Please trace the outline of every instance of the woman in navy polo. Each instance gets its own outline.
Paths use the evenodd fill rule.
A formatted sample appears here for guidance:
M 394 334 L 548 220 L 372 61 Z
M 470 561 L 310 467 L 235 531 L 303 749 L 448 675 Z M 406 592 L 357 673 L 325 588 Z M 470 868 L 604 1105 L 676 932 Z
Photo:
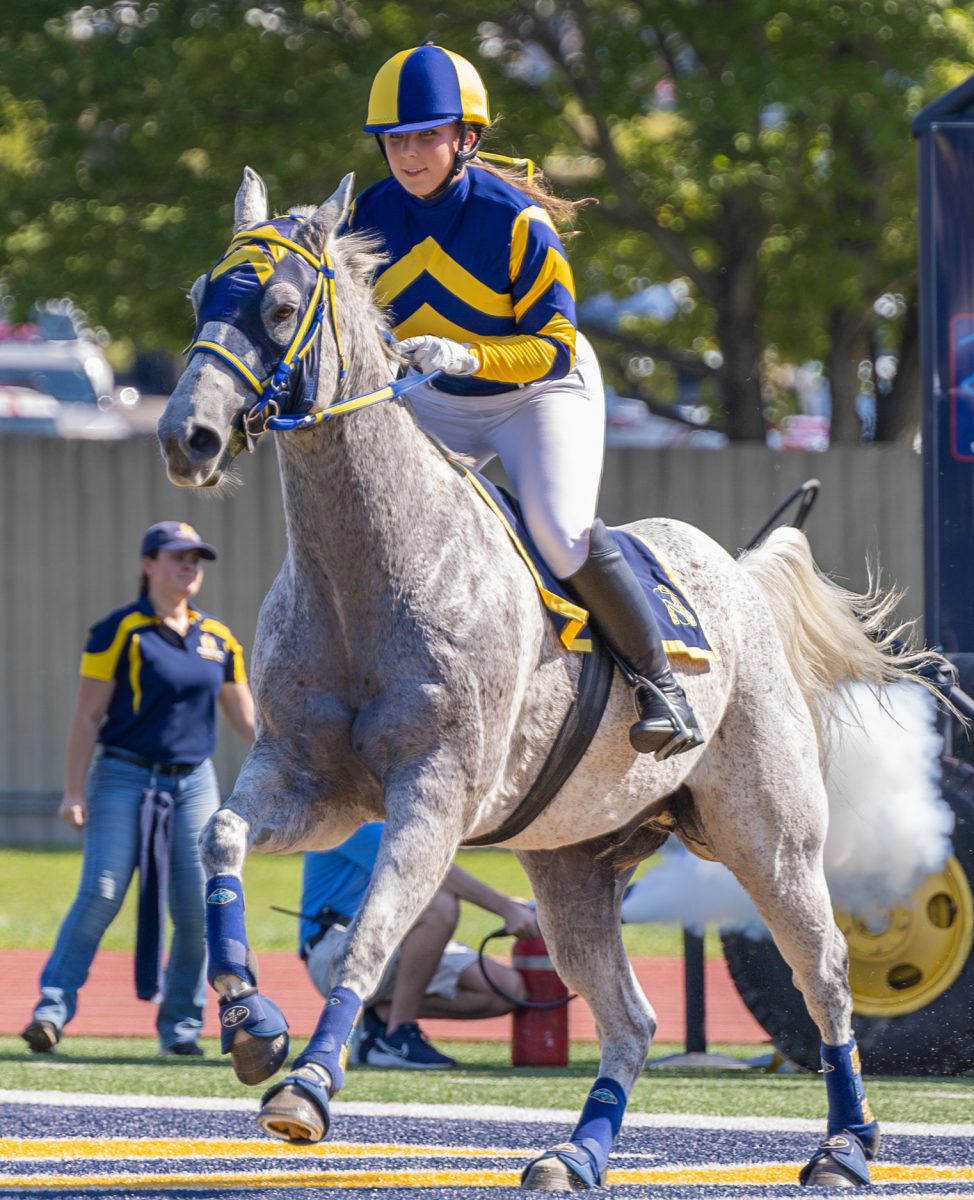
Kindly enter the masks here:
M 254 739 L 253 706 L 240 643 L 223 623 L 191 606 L 203 580 L 202 559 L 213 561 L 218 555 L 189 524 L 170 521 L 153 525 L 143 537 L 140 597 L 90 628 L 82 658 L 79 691 L 67 741 L 65 786 L 58 816 L 84 831 L 83 871 L 78 894 L 59 931 L 55 947 L 41 975 L 41 998 L 22 1037 L 35 1053 L 52 1050 L 76 1010 L 77 998 L 105 930 L 119 911 L 140 857 L 145 798 L 161 799 L 169 836 L 163 838 L 163 867 L 168 859 L 168 893 L 173 935 L 156 1024 L 162 1053 L 197 1056 L 205 997 L 204 880 L 197 847 L 200 830 L 219 805 L 219 790 L 211 757 L 215 743 L 215 709 L 217 701 L 234 730 L 249 743 Z

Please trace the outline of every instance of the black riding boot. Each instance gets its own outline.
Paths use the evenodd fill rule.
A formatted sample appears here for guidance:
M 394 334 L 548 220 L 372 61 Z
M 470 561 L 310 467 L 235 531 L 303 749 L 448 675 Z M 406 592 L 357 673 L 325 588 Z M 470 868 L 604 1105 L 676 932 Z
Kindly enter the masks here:
M 639 753 L 652 753 L 661 760 L 701 745 L 704 739 L 683 690 L 671 673 L 654 614 L 634 574 L 600 519 L 595 519 L 591 530 L 589 554 L 583 566 L 565 582 L 589 611 L 596 629 L 616 656 L 629 668 L 638 718 L 630 730 L 630 743 Z

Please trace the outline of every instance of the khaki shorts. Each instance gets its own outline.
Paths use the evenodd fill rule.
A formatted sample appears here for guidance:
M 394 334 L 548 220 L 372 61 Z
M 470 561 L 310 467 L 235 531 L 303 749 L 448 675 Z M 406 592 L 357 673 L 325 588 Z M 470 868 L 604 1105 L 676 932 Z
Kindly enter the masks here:
M 306 964 L 310 978 L 319 992 L 326 998 L 331 991 L 335 966 L 344 949 L 347 931 L 344 925 L 336 924 L 331 927 L 309 953 Z M 451 940 L 447 945 L 434 975 L 427 986 L 426 994 L 454 1000 L 458 992 L 460 975 L 470 964 L 477 961 L 477 952 L 463 943 Z M 371 996 L 363 999 L 366 1004 L 388 1001 L 392 995 L 399 958 L 398 948 L 387 965 L 377 988 Z

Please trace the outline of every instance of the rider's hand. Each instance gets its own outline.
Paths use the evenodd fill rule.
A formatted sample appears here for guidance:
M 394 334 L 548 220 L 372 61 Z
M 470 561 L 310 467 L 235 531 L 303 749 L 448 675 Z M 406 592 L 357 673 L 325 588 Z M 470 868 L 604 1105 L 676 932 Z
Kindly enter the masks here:
M 529 938 L 541 936 L 534 908 L 525 902 L 512 898 L 503 914 L 505 921 L 505 933 L 521 938 Z
M 86 802 L 84 796 L 80 794 L 75 794 L 64 792 L 58 810 L 58 818 L 75 828 L 82 829 L 86 820 Z
M 408 338 L 398 343 L 398 349 L 405 359 L 424 373 L 428 373 L 439 370 L 448 375 L 464 375 L 471 374 L 479 368 L 480 364 L 477 358 L 465 345 L 449 339 L 425 335 Z

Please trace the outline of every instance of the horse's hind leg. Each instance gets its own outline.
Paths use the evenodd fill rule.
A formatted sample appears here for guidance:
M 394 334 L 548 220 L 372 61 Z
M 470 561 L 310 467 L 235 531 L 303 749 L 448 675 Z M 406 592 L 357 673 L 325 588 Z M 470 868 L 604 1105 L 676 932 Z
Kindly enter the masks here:
M 865 1096 L 851 1022 L 852 1009 L 846 941 L 835 923 L 823 867 L 823 847 L 827 825 L 828 803 L 817 759 L 817 744 L 809 719 L 781 722 L 780 712 L 757 700 L 726 718 L 717 738 L 723 745 L 765 746 L 765 755 L 735 756 L 732 774 L 725 763 L 702 764 L 691 780 L 697 810 L 712 849 L 749 893 L 788 965 L 822 1038 L 822 1066 L 828 1097 L 827 1137 L 800 1176 L 801 1183 L 816 1186 L 853 1186 L 869 1182 L 867 1162 L 878 1151 L 879 1131 Z
M 539 922 L 555 965 L 563 981 L 587 1001 L 595 1017 L 600 1041 L 600 1070 L 568 1142 L 553 1147 L 526 1167 L 521 1184 L 531 1190 L 563 1191 L 595 1187 L 604 1182 L 610 1151 L 620 1128 L 629 1094 L 643 1067 L 656 1024 L 655 1014 L 635 981 L 622 940 L 619 910 L 623 890 L 631 872 L 617 875 L 615 870 L 583 847 L 566 847 L 555 850 L 525 852 L 518 854 L 530 878 L 538 904 Z

